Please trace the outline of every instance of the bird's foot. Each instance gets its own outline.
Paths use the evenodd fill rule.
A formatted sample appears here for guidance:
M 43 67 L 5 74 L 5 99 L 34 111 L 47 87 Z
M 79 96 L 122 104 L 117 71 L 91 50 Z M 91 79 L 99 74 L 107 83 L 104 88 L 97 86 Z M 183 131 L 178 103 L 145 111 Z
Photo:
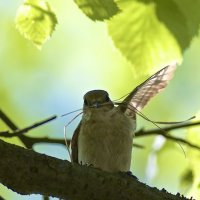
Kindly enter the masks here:
M 94 165 L 92 164 L 86 163 L 88 164 L 84 164 L 88 167 L 94 167 Z
M 137 180 L 139 179 L 134 175 L 133 174 L 131 171 L 126 171 L 128 172 L 120 172 L 127 175 Z
M 80 165 L 83 165 L 89 167 L 94 167 L 93 164 L 88 163 L 84 163 L 84 165 L 81 160 Z
M 134 175 L 133 174 L 131 171 L 128 171 L 124 173 L 128 174 L 127 175 L 132 177 L 136 179 L 137 180 L 139 179 Z

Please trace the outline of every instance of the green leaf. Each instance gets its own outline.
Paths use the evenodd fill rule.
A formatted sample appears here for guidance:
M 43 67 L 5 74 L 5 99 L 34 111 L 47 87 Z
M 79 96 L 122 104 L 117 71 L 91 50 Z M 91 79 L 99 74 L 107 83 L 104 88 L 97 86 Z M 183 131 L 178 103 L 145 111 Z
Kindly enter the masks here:
M 189 163 L 189 167 L 192 172 L 193 176 L 193 179 L 191 187 L 189 194 L 192 194 L 194 198 L 198 199 L 200 196 L 200 186 L 199 188 L 200 180 L 200 151 L 195 149 L 189 148 L 188 149 L 186 153 L 186 154 L 188 158 Z M 187 140 L 192 143 L 197 145 L 200 146 L 200 127 L 193 127 L 188 129 Z M 198 113 L 195 119 L 198 120 L 200 119 L 200 113 Z
M 16 27 L 23 36 L 27 39 L 31 41 L 40 49 L 42 44 L 48 39 L 49 39 L 55 29 L 56 23 L 57 25 L 57 20 L 55 15 L 52 11 L 49 4 L 46 2 L 42 0 L 26 0 L 23 5 L 20 6 L 17 12 L 16 21 Z
M 119 48 L 124 56 L 132 63 L 137 75 L 147 74 L 151 74 L 156 69 L 151 67 L 156 67 L 167 64 L 170 62 L 175 60 L 180 62 L 182 58 L 181 49 L 175 37 L 168 29 L 165 24 L 158 20 L 156 13 L 156 5 L 152 3 L 151 4 L 147 4 L 135 1 L 120 1 L 119 5 L 122 10 L 122 12 L 111 19 L 108 23 L 109 32 L 117 48 Z
M 116 3 L 112 0 L 74 0 L 75 2 L 78 6 L 85 14 L 86 15 L 91 19 L 95 21 L 96 20 L 102 21 L 110 18 L 116 14 L 120 11 Z
M 193 37 L 198 35 L 199 31 L 200 19 L 200 14 L 199 10 L 200 6 L 200 0 L 169 0 L 165 1 L 155 0 L 139 0 L 142 2 L 146 2 L 147 4 L 152 3 L 152 2 L 156 4 L 156 14 L 159 20 L 163 22 L 171 32 L 176 38 L 178 42 L 182 49 L 183 50 L 185 50 L 190 44 Z
M 184 193 L 191 189 L 192 185 L 193 181 L 194 183 L 193 171 L 191 169 L 187 169 L 183 174 L 181 178 L 180 183 L 181 188 Z

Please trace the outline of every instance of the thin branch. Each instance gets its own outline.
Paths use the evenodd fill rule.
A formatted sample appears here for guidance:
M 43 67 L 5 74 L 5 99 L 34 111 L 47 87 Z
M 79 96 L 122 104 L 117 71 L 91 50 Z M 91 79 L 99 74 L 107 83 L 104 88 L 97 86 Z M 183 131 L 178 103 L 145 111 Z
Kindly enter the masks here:
M 33 148 L 34 143 L 35 144 L 42 143 L 60 144 L 66 146 L 64 139 L 55 138 L 43 137 L 34 137 L 23 135 L 21 136 L 24 137 L 26 139 L 26 143 L 29 148 Z M 9 138 L 14 136 L 8 132 L 0 132 L 0 137 L 2 137 Z M 67 144 L 70 145 L 70 141 L 72 140 L 68 139 L 67 140 Z
M 18 128 L 7 116 L 0 108 L 0 119 L 2 119 L 7 126 L 12 130 L 14 131 L 18 129 Z
M 0 132 L 0 136 L 9 138 L 12 137 L 17 136 L 23 141 L 25 141 L 25 146 L 28 148 L 32 148 L 34 144 L 41 143 L 53 143 L 65 145 L 65 143 L 63 139 L 52 138 L 46 137 L 32 137 L 24 135 L 23 134 L 37 127 L 47 123 L 57 118 L 57 116 L 55 115 L 39 122 L 34 123 L 34 124 L 27 127 L 19 130 L 17 126 L 0 110 L 0 116 L 2 120 L 14 131 L 9 134 L 9 132 L 7 131 Z M 161 129 L 154 129 L 145 131 L 142 129 L 138 131 L 135 133 L 135 137 L 147 136 L 152 135 L 162 135 L 166 138 L 175 141 L 180 142 L 193 148 L 200 150 L 200 146 L 193 144 L 188 141 L 168 134 L 169 131 L 187 127 L 195 126 L 200 125 L 200 121 L 196 122 L 193 122 L 185 124 L 174 125 L 165 127 Z M 137 144 L 133 144 L 134 147 L 140 148 L 144 148 L 144 146 Z M 70 140 L 68 138 L 67 142 L 69 146 Z
M 9 131 L 0 131 L 0 136 L 1 136 L 5 137 L 3 136 L 9 134 Z
M 169 135 L 163 134 L 162 134 L 164 137 L 173 141 L 180 142 L 190 147 L 194 148 L 198 150 L 200 150 L 200 146 L 193 144 L 186 140 L 181 138 Z
M 34 144 L 43 143 L 60 144 L 66 146 L 64 139 L 53 138 L 45 137 L 34 137 L 26 136 L 27 140 L 28 142 L 29 140 L 29 145 L 33 147 Z M 70 141 L 72 140 L 67 139 L 67 144 L 70 145 Z
M 153 129 L 145 131 L 142 129 L 136 132 L 135 135 L 137 137 L 139 137 L 148 135 L 161 134 L 162 136 L 163 132 L 169 132 L 169 131 L 183 128 L 188 127 L 200 125 L 200 121 L 196 121 L 198 122 L 193 122 L 184 124 L 174 125 L 165 127 L 161 129 Z
M 17 130 L 11 133 L 12 134 L 0 133 L 0 136 L 6 137 L 8 138 L 16 136 L 18 136 L 18 137 L 23 134 L 31 130 L 47 123 L 57 118 L 57 116 L 55 115 L 39 122 L 34 123 L 34 124 L 19 130 Z
M 144 146 L 139 144 L 133 143 L 133 147 L 140 148 L 142 149 L 145 148 Z
M 39 143 L 55 143 L 62 144 L 64 143 L 64 139 L 63 141 L 60 139 L 55 139 L 44 137 L 46 138 L 35 138 L 24 135 L 22 134 L 26 132 L 27 132 L 32 129 L 42 125 L 50 121 L 55 119 L 56 117 L 57 116 L 53 116 L 49 118 L 36 123 L 23 129 L 19 129 L 19 127 L 4 113 L 1 109 L 0 111 L 0 117 L 4 122 L 13 132 L 10 133 L 6 131 L 0 132 L 0 136 L 9 138 L 11 137 L 18 136 L 19 138 L 25 146 L 26 147 L 30 149 L 32 148 L 34 144 Z M 69 140 L 68 142 L 70 142 Z
M 19 129 L 19 127 L 5 114 L 0 108 L 0 117 L 9 128 L 13 131 L 15 131 Z M 30 148 L 31 148 L 33 147 L 29 145 L 29 141 L 30 143 L 29 139 L 25 138 L 27 137 L 23 135 L 20 135 L 18 136 L 21 141 L 25 146 L 25 147 Z
M 16 136 L 18 136 L 29 131 L 30 131 L 30 130 L 45 124 L 57 118 L 57 116 L 55 115 L 39 122 L 37 122 L 34 124 L 25 128 L 15 132 L 16 133 L 12 133 Z
M 0 200 L 6 200 L 1 196 L 0 196 Z
M 156 135 L 162 135 L 164 137 L 173 141 L 180 142 L 190 147 L 194 148 L 198 150 L 200 150 L 200 146 L 199 146 L 188 141 L 184 139 L 170 135 L 167 133 L 170 131 L 178 129 L 183 128 L 194 126 L 200 125 L 200 121 L 196 122 L 193 122 L 185 124 L 175 125 L 170 126 L 162 128 L 163 129 L 156 129 L 148 130 L 146 131 L 142 129 L 136 132 L 135 135 L 137 137 L 145 136 Z

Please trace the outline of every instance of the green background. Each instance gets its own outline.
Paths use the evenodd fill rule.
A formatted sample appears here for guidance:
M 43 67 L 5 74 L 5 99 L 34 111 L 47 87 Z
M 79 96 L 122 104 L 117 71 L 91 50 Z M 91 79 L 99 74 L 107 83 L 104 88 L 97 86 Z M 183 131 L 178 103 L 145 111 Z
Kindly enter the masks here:
M 103 89 L 109 92 L 111 99 L 116 99 L 128 93 L 142 81 L 145 80 L 146 76 L 138 76 L 132 66 L 114 45 L 108 34 L 107 25 L 102 22 L 94 22 L 84 15 L 73 1 L 52 1 L 51 4 L 56 13 L 59 23 L 51 39 L 46 42 L 41 50 L 38 50 L 31 42 L 24 39 L 16 29 L 14 21 L 17 9 L 22 2 L 18 0 L 14 1 L 0 1 L 0 25 L 1 29 L 0 34 L 0 102 L 1 108 L 21 128 L 55 114 L 60 115 L 82 107 L 82 97 L 88 90 L 97 89 Z M 183 62 L 178 68 L 175 76 L 166 90 L 153 99 L 142 112 L 151 119 L 159 121 L 178 121 L 186 119 L 194 115 L 199 111 L 200 103 L 200 94 L 199 90 L 200 82 L 200 70 L 199 66 L 200 60 L 200 38 L 195 36 L 189 48 L 186 49 L 183 56 Z M 186 151 L 186 158 L 178 145 L 169 141 L 166 142 L 160 150 L 155 150 L 158 146 L 155 141 L 161 142 L 162 138 L 150 136 L 152 137 L 139 138 L 134 140 L 135 142 L 145 146 L 144 150 L 133 148 L 132 170 L 135 175 L 142 181 L 152 186 L 165 189 L 174 193 L 179 192 L 183 192 L 180 187 L 180 179 L 183 173 L 190 164 L 189 157 Z M 42 127 L 29 132 L 28 135 L 35 136 L 45 136 L 63 138 L 63 126 L 74 116 L 72 115 L 59 119 Z M 67 151 L 63 146 L 57 145 L 38 144 L 34 146 L 34 150 L 43 153 L 63 159 L 68 159 Z M 23 196 L 16 194 L 0 185 L 0 195 L 6 199 L 41 199 L 40 195 Z M 138 129 L 143 127 L 148 128 L 155 128 L 153 125 L 138 117 L 137 125 Z M 80 118 L 74 121 L 67 130 L 70 137 Z M 186 136 L 186 130 L 180 130 L 174 133 L 183 138 Z M 22 145 L 17 138 L 13 138 L 5 141 L 19 145 Z M 5 125 L 0 121 L 0 130 L 7 130 Z

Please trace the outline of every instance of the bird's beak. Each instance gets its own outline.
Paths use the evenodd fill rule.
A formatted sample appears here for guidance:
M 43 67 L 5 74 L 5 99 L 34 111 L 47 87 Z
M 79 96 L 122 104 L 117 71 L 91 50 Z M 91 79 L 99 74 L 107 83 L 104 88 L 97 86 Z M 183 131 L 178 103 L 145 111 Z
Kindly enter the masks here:
M 100 106 L 98 102 L 96 102 L 92 105 L 96 108 L 99 108 Z

